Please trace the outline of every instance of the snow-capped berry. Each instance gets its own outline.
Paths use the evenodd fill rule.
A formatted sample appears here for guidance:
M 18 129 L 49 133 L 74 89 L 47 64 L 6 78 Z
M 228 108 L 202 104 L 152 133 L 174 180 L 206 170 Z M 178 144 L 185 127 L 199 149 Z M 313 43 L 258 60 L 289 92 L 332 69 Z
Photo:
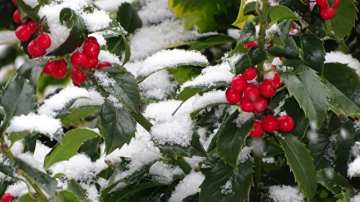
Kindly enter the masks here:
M 295 124 L 293 119 L 292 117 L 288 115 L 285 115 L 278 118 L 279 123 L 278 130 L 282 132 L 289 132 L 294 128 L 294 124 Z
M 250 81 L 248 80 L 252 80 L 256 78 L 257 74 L 257 69 L 252 67 L 250 67 L 246 69 L 243 73 L 243 75 L 242 73 L 244 79 Z
M 14 196 L 9 193 L 5 193 L 1 198 L 1 202 L 12 202 L 14 198 Z
M 104 62 L 100 62 L 97 66 L 96 69 L 100 69 L 105 67 L 109 67 L 112 66 L 111 63 L 110 63 L 106 61 L 102 61 Z
M 25 24 L 30 28 L 30 29 L 32 33 L 37 32 L 39 30 L 38 26 L 37 26 L 35 21 L 30 21 Z
M 258 99 L 254 101 L 255 109 L 255 111 L 260 113 L 261 112 L 262 112 L 267 108 L 268 104 L 267 100 L 261 97 L 258 98 Z
M 244 98 L 248 99 L 253 101 L 259 98 L 260 96 L 260 92 L 258 87 L 252 84 L 251 84 L 247 86 L 246 87 L 244 90 Z
M 340 4 L 340 0 L 335 0 L 334 4 L 332 6 L 333 10 L 334 9 L 338 8 Z
M 93 58 L 98 57 L 98 56 L 100 52 L 100 46 L 97 42 L 93 41 L 88 41 L 84 44 L 83 49 L 83 51 L 89 58 Z
M 231 88 L 228 88 L 226 91 L 226 97 L 227 101 L 231 104 L 237 104 L 240 100 L 242 95 L 240 95 L 242 94 L 236 91 Z
M 32 33 L 30 29 L 27 25 L 22 25 L 20 26 L 16 29 L 15 34 L 20 41 L 24 42 L 30 39 Z
M 86 63 L 88 59 L 87 57 L 84 53 L 80 52 L 75 52 L 71 57 L 71 62 L 74 67 L 83 67 Z
M 240 101 L 240 105 L 239 105 L 242 111 L 247 112 L 254 112 L 256 108 L 255 109 L 255 105 L 253 101 L 245 98 L 242 98 Z
M 263 117 L 262 122 L 263 129 L 267 132 L 270 132 L 271 133 L 277 130 L 279 121 L 278 120 L 275 116 L 270 115 L 266 115 L 268 116 Z
M 321 8 L 328 8 L 329 6 L 327 0 L 316 0 L 317 5 Z
M 13 14 L 13 18 L 14 22 L 18 24 L 22 24 L 22 20 L 21 19 L 19 10 L 16 10 Z
M 243 76 L 239 75 L 240 76 L 237 76 L 232 79 L 232 83 L 231 88 L 235 91 L 240 93 L 244 90 L 247 85 L 247 83 L 245 79 L 244 80 Z
M 59 62 L 58 60 L 57 65 L 57 67 L 55 71 L 50 75 L 54 76 L 52 77 L 58 79 L 62 79 L 66 77 L 67 73 L 67 64 L 66 66 L 63 62 Z
M 12 0 L 13 5 L 17 7 L 18 7 L 17 3 Z
M 95 37 L 91 36 L 86 39 L 85 43 L 90 41 L 97 42 L 97 39 Z
M 81 84 L 85 82 L 87 78 L 87 76 L 78 68 L 73 68 L 70 75 L 71 75 L 71 80 L 72 78 L 73 83 L 77 84 Z
M 252 41 L 248 43 L 243 45 L 243 47 L 249 50 L 250 49 L 254 47 L 258 47 L 258 45 L 256 41 Z
M 39 47 L 45 49 L 49 48 L 51 45 L 51 40 L 50 35 L 46 34 L 47 33 L 43 33 L 39 35 L 38 36 L 36 39 L 36 41 Z
M 274 87 L 274 83 L 269 81 L 270 80 L 264 80 L 259 86 L 260 92 L 263 96 L 269 98 L 273 97 L 276 93 L 276 88 Z
M 32 57 L 33 58 L 35 58 L 45 55 L 45 53 L 46 53 L 44 49 L 40 48 L 36 42 L 36 40 L 32 40 L 29 44 L 27 49 L 29 53 Z
M 57 65 L 55 61 L 49 61 L 45 66 L 43 70 L 43 71 L 45 74 L 49 74 L 49 75 L 53 73 L 57 68 Z
M 84 66 L 84 68 L 89 69 L 95 69 L 98 64 L 98 58 L 89 58 Z
M 259 121 L 255 121 L 254 128 L 251 132 L 249 136 L 253 138 L 261 138 L 263 134 L 263 129 L 262 125 Z
M 335 10 L 332 8 L 320 8 L 320 15 L 323 20 L 329 20 L 333 18 L 335 14 Z

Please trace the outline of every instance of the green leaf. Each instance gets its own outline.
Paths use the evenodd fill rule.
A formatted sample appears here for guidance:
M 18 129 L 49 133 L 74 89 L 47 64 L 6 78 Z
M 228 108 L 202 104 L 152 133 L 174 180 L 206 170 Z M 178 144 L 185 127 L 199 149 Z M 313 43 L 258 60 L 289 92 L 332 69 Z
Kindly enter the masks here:
M 106 200 L 108 202 L 115 202 L 122 201 L 132 195 L 143 190 L 152 188 L 164 186 L 164 184 L 156 182 L 150 182 L 146 183 L 142 183 L 138 185 L 134 186 L 130 188 L 115 192 L 111 195 L 110 199 Z
M 309 202 L 311 201 L 315 194 L 316 190 L 316 175 L 313 160 L 308 149 L 306 148 L 304 144 L 299 141 L 296 137 L 290 134 L 285 134 L 281 137 L 277 137 L 278 141 L 280 142 L 283 149 L 285 153 L 286 158 L 291 170 L 294 174 L 296 180 L 300 189 Z
M 85 119 L 88 116 L 97 112 L 100 108 L 100 106 L 85 106 L 77 108 L 72 108 L 63 113 L 61 113 L 59 117 L 62 123 L 65 125 L 69 124 L 74 123 L 77 121 Z
M 60 13 L 60 16 L 59 16 L 61 24 L 64 25 L 64 24 L 71 30 L 69 35 L 65 42 L 49 54 L 50 55 L 58 56 L 62 56 L 66 54 L 71 53 L 77 48 L 81 46 L 86 38 L 87 38 L 88 33 L 87 32 L 86 27 L 83 21 L 72 9 L 68 8 L 63 8 Z
M 276 43 L 270 47 L 270 53 L 275 56 L 282 57 L 284 57 L 288 59 L 299 59 L 300 57 L 300 52 L 293 38 L 289 37 L 287 37 L 283 42 L 285 43 L 283 44 L 278 44 Z
M 192 79 L 201 74 L 201 69 L 197 67 L 190 66 L 186 66 L 184 67 L 179 67 L 175 69 L 168 69 L 169 74 L 171 74 L 176 82 L 177 82 L 179 86 L 180 86 L 187 81 L 191 80 Z
M 121 4 L 117 12 L 117 20 L 124 29 L 130 34 L 134 33 L 135 30 L 142 27 L 142 22 L 137 12 L 132 6 L 130 3 L 126 3 L 126 2 Z
M 55 202 L 80 202 L 80 201 L 77 196 L 73 193 L 69 191 L 65 190 L 60 192 L 56 195 L 55 200 Z
M 255 17 L 252 15 L 244 15 L 245 3 L 247 1 L 241 1 L 241 3 L 238 15 L 236 21 L 231 25 L 238 27 L 238 28 L 243 29 L 244 25 L 249 21 L 250 21 Z
M 351 188 L 352 186 L 345 178 L 338 173 L 333 170 L 332 168 L 328 168 L 328 169 L 321 170 L 317 172 L 316 176 L 318 183 L 324 186 L 325 187 L 335 195 L 341 194 L 346 188 Z
M 229 84 L 225 82 L 215 82 L 210 86 L 198 86 L 194 87 L 194 86 L 185 87 L 176 97 L 177 100 L 185 101 L 197 94 L 206 93 L 204 92 L 212 91 L 210 90 L 226 87 L 230 86 L 229 85 Z
M 308 6 L 309 2 L 306 3 L 306 1 L 298 0 L 278 0 L 279 4 L 290 8 L 293 10 L 301 12 L 308 12 L 309 4 Z
M 100 158 L 100 148 L 101 138 L 99 135 L 98 137 L 85 141 L 83 145 L 81 146 L 80 150 L 88 156 L 89 156 L 92 161 L 94 162 L 98 159 Z
M 355 21 L 357 17 L 356 13 L 357 11 L 354 1 L 355 0 L 343 0 L 337 9 L 335 9 L 335 16 L 330 20 L 332 27 L 333 30 L 337 39 L 340 40 L 349 35 L 350 35 L 351 31 L 354 27 L 355 25 Z
M 18 202 L 36 202 L 40 200 L 35 200 L 29 195 L 31 194 L 24 194 L 26 195 L 22 195 L 18 200 Z
M 200 195 L 199 202 L 208 202 L 212 201 L 221 202 L 240 202 L 249 201 L 250 188 L 253 184 L 253 170 L 252 159 L 250 158 L 244 162 L 239 164 L 237 169 L 225 164 L 222 162 L 218 162 L 213 169 L 208 172 L 204 181 L 201 186 L 201 190 Z M 229 180 L 232 185 L 232 193 L 225 193 L 226 189 L 222 188 Z M 223 193 L 220 192 L 223 190 Z
M 279 72 L 281 79 L 285 84 L 288 90 L 290 95 L 296 99 L 302 109 L 304 110 L 305 114 L 309 119 L 311 124 L 313 122 L 317 128 L 320 128 L 327 115 L 328 101 L 327 99 L 328 95 L 325 90 L 326 90 L 326 86 L 322 83 L 321 78 L 317 75 L 315 71 L 306 66 L 300 65 L 295 65 L 293 71 Z
M 2 163 L 0 163 L 0 172 L 6 175 L 7 176 L 9 176 L 16 179 L 17 178 L 14 174 L 14 168 L 12 166 L 6 165 Z
M 11 133 L 9 136 L 10 142 L 11 140 L 11 145 L 12 145 L 16 142 L 20 140 L 25 138 L 29 133 L 30 132 L 24 131 L 26 132 L 16 133 Z
M 254 24 L 250 21 L 246 21 L 246 22 L 241 30 L 240 35 L 239 41 L 243 44 L 247 43 L 254 40 L 254 39 L 256 35 L 256 28 Z
M 16 167 L 21 170 L 24 171 L 24 175 L 25 175 L 32 180 L 32 182 L 40 188 L 49 195 L 53 195 L 55 192 L 57 188 L 57 181 L 49 176 L 49 175 L 38 170 L 34 168 L 30 165 L 20 159 L 15 158 L 14 160 L 15 164 Z
M 293 118 L 295 122 L 295 127 L 291 132 L 291 134 L 297 137 L 301 140 L 305 135 L 310 124 L 303 111 L 299 106 L 295 99 L 293 98 L 289 98 L 285 100 L 285 104 L 283 105 L 282 109 L 287 112 L 287 114 Z
M 105 139 L 105 150 L 107 154 L 111 153 L 113 151 L 118 148 L 121 148 L 124 144 L 129 143 L 131 139 L 135 136 L 135 122 L 132 117 L 129 111 L 124 108 L 117 108 L 108 98 L 103 105 L 100 116 L 100 129 Z
M 245 144 L 246 139 L 252 130 L 254 126 L 254 118 L 251 118 L 243 123 L 238 127 L 237 118 L 242 115 L 237 110 L 222 122 L 221 126 L 216 135 L 218 136 L 217 143 L 217 150 L 220 157 L 224 162 L 235 168 L 237 167 L 239 155 Z
M 348 121 L 335 133 L 337 136 L 335 150 L 335 159 L 334 163 L 336 171 L 345 176 L 346 176 L 348 168 L 348 164 L 350 156 L 351 156 L 352 148 L 355 143 L 355 133 L 354 124 L 352 121 Z
M 77 154 L 77 152 L 82 144 L 86 141 L 90 139 L 92 139 L 98 136 L 99 134 L 91 130 L 87 129 L 75 129 L 66 133 L 63 138 L 62 144 L 57 144 L 47 156 L 45 157 L 44 168 L 47 169 L 56 163 L 66 160 L 70 159 L 72 157 Z
M 239 74 L 246 70 L 249 67 L 253 67 L 259 63 L 265 60 L 266 60 L 266 53 L 259 48 L 252 48 L 245 54 L 244 54 L 236 64 L 235 67 L 235 74 Z
M 310 150 L 312 158 L 313 158 L 316 171 L 317 170 L 323 169 L 329 167 L 330 167 L 330 163 L 327 159 L 326 155 L 327 155 L 328 150 L 332 143 L 330 141 L 330 135 L 327 134 L 317 133 L 317 137 L 310 141 L 307 147 Z
M 228 43 L 236 42 L 237 41 L 233 38 L 229 36 L 225 35 L 216 35 L 212 36 L 206 37 L 202 39 L 198 39 L 197 41 L 193 41 L 189 44 L 190 46 L 188 50 L 196 50 L 200 51 L 206 49 L 211 48 L 215 46 L 222 45 Z
M 279 21 L 292 19 L 293 20 L 297 20 L 298 18 L 292 10 L 287 7 L 279 5 L 278 6 L 274 6 L 269 9 L 269 14 L 271 19 L 271 23 L 270 26 L 271 26 L 277 22 Z
M 20 76 L 25 79 L 27 79 L 29 80 L 31 85 L 35 87 L 36 90 L 37 86 L 37 85 L 43 69 L 45 65 L 49 60 L 37 59 L 31 59 L 33 60 L 29 60 L 22 65 L 21 65 L 17 71 Z
M 67 190 L 71 192 L 76 195 L 79 200 L 82 201 L 87 201 L 86 196 L 87 194 L 85 189 L 83 188 L 82 187 L 79 183 L 72 179 L 68 182 Z
M 96 70 L 106 75 L 111 79 L 116 80 L 116 84 L 105 85 L 101 82 L 101 78 L 94 77 L 100 85 L 104 88 L 106 92 L 118 99 L 127 107 L 132 111 L 136 113 L 139 111 L 140 99 L 139 87 L 133 75 L 122 68 L 117 66 L 115 67 L 105 67 L 100 70 Z

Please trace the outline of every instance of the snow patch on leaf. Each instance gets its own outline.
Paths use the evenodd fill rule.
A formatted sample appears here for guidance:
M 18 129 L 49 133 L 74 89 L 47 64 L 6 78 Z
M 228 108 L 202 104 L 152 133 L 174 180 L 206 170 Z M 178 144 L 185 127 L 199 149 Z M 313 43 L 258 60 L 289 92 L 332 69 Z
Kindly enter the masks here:
M 269 194 L 272 199 L 276 202 L 290 202 L 288 201 L 295 202 L 304 202 L 304 198 L 301 192 L 296 188 L 294 188 L 290 186 L 283 185 L 281 186 L 271 186 L 269 190 Z
M 192 172 L 188 175 L 181 181 L 179 183 L 175 188 L 175 189 L 172 193 L 171 198 L 170 196 L 169 202 L 182 202 L 183 199 L 187 197 L 195 194 L 199 192 L 200 192 L 200 188 L 199 188 L 205 178 L 205 176 L 200 172 Z

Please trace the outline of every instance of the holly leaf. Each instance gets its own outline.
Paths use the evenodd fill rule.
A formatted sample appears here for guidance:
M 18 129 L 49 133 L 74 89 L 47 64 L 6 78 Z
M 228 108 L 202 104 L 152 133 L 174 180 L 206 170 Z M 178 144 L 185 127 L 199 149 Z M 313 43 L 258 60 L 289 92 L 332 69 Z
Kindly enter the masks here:
M 152 188 L 164 186 L 164 184 L 157 182 L 146 182 L 148 183 L 143 183 L 133 186 L 129 188 L 114 192 L 112 194 L 106 201 L 109 202 L 116 202 L 121 201 L 141 191 Z
M 67 190 L 71 192 L 75 195 L 76 195 L 79 200 L 82 201 L 87 201 L 86 196 L 87 194 L 85 189 L 83 188 L 82 187 L 79 183 L 72 179 L 68 182 Z
M 314 161 L 315 169 L 318 170 L 323 169 L 330 166 L 330 162 L 326 159 L 327 152 L 329 148 L 331 145 L 330 138 L 329 140 L 330 136 L 331 135 L 319 133 L 318 132 L 317 137 L 310 141 L 308 145 L 307 146 L 311 153 L 311 155 Z
M 254 40 L 254 39 L 256 35 L 256 28 L 254 24 L 250 21 L 246 21 L 246 22 L 241 30 L 240 35 L 239 41 L 243 44 L 247 43 Z
M 17 71 L 20 76 L 25 79 L 27 79 L 29 80 L 31 85 L 35 87 L 35 91 L 36 90 L 38 83 L 40 77 L 42 72 L 45 65 L 49 60 L 39 59 L 31 59 L 33 60 L 28 60 L 28 61 L 21 65 Z
M 326 168 L 328 169 L 321 170 L 317 172 L 316 176 L 318 183 L 325 187 L 335 195 L 341 194 L 346 188 L 351 188 L 352 186 L 345 178 L 331 168 Z
M 85 119 L 87 117 L 92 114 L 96 113 L 100 108 L 100 106 L 82 106 L 84 107 L 75 108 L 71 108 L 65 112 L 60 114 L 59 117 L 62 123 L 65 125 L 69 124 L 74 123 L 77 121 Z
M 55 202 L 80 202 L 80 201 L 77 196 L 73 193 L 69 191 L 65 190 L 60 192 L 56 195 L 55 200 Z
M 36 202 L 40 200 L 36 200 L 31 197 L 29 193 L 26 194 L 21 196 L 18 200 L 18 202 Z
M 254 17 L 253 15 L 244 15 L 245 3 L 247 1 L 241 1 L 241 3 L 238 15 L 236 20 L 232 25 L 237 27 L 241 29 L 243 29 L 244 26 L 247 21 L 251 21 Z
M 121 4 L 117 12 L 117 20 L 124 29 L 130 34 L 134 33 L 136 29 L 141 28 L 142 26 L 142 22 L 137 12 L 130 3 L 129 3 L 126 2 Z
M 252 67 L 265 60 L 266 60 L 266 53 L 259 48 L 252 48 L 245 54 L 243 54 L 239 61 L 236 63 L 235 68 L 235 74 L 237 75 L 245 71 L 247 68 Z
M 335 34 L 335 36 L 338 40 L 342 40 L 346 36 L 350 35 L 351 31 L 355 26 L 355 21 L 357 17 L 356 13 L 357 11 L 354 0 L 344 0 L 346 1 L 342 1 L 337 9 L 335 9 L 335 16 L 330 20 L 332 28 Z
M 338 136 L 337 137 L 335 147 L 335 158 L 334 162 L 335 170 L 341 174 L 341 175 L 346 176 L 348 168 L 348 164 L 350 156 L 351 156 L 352 148 L 355 143 L 355 134 L 354 124 L 353 122 L 349 120 L 349 121 L 343 124 L 339 130 L 334 133 Z

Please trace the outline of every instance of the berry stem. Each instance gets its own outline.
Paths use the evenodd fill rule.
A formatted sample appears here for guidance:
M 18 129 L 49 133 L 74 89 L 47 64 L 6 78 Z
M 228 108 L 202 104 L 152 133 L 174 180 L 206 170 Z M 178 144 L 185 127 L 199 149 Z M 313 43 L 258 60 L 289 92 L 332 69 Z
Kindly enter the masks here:
M 282 90 L 286 89 L 286 86 L 281 86 L 283 87 L 278 88 L 276 92 L 277 92 L 277 93 L 282 91 Z

